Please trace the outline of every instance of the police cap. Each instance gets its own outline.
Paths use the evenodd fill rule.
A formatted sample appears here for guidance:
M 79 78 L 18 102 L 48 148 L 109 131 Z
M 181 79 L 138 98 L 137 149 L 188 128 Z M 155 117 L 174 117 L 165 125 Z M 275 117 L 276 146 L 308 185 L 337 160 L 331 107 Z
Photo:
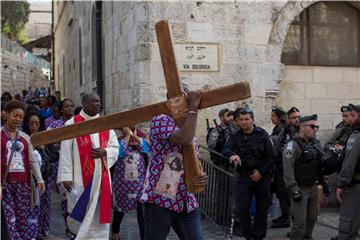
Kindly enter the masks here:
M 349 104 L 349 108 L 350 106 L 351 110 L 356 110 L 354 111 L 360 112 L 360 105 Z
M 272 106 L 272 108 L 271 108 L 274 113 L 279 117 L 284 117 L 286 114 L 285 110 L 281 107 L 279 106 Z
M 289 115 L 294 112 L 299 112 L 301 111 L 297 108 L 293 106 L 294 107 L 292 107 L 287 111 L 287 115 Z
M 219 117 L 221 117 L 226 113 L 230 111 L 228 108 L 223 108 L 225 109 L 221 109 L 218 114 Z
M 350 112 L 352 110 L 350 106 L 342 106 L 340 110 L 341 110 L 342 114 L 344 112 Z
M 313 115 L 300 116 L 299 119 L 299 121 L 300 123 L 309 121 L 316 120 L 318 119 L 318 115 L 317 114 L 313 114 Z

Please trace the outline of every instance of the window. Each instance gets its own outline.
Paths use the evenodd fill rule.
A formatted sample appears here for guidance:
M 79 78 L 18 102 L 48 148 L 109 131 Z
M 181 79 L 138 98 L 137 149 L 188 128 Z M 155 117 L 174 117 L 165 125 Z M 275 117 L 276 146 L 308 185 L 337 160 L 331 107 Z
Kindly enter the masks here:
M 343 2 L 320 2 L 311 6 L 305 10 L 298 16 L 294 20 L 289 29 L 284 43 L 282 55 L 282 63 L 286 64 L 301 65 L 345 66 L 360 66 L 360 56 L 359 51 L 360 39 L 360 14 L 358 9 L 347 3 Z

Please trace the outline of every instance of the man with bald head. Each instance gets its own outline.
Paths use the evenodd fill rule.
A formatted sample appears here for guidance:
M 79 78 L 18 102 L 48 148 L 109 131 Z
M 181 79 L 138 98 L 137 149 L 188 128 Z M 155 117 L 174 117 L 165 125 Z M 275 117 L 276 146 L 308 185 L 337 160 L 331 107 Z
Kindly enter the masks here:
M 290 233 L 288 235 L 291 239 L 295 240 L 312 239 L 312 232 L 316 221 L 317 213 L 317 181 L 321 174 L 321 163 L 322 153 L 314 140 L 319 127 L 317 120 L 317 114 L 299 117 L 299 133 L 291 140 L 287 144 L 282 154 L 283 168 L 283 177 L 286 187 L 289 191 L 291 196 L 291 212 L 294 217 L 294 219 Z
M 109 239 L 109 230 L 111 219 L 111 204 L 112 200 L 111 191 L 111 182 L 109 170 L 116 160 L 118 156 L 119 146 L 117 138 L 113 129 L 101 132 L 83 136 L 63 141 L 61 145 L 57 183 L 62 183 L 67 192 L 68 209 L 69 215 L 67 220 L 70 231 L 77 235 L 75 239 Z M 101 102 L 99 96 L 95 93 L 90 93 L 83 96 L 82 101 L 83 108 L 80 113 L 66 122 L 65 125 L 75 124 L 80 122 L 98 118 L 101 107 Z

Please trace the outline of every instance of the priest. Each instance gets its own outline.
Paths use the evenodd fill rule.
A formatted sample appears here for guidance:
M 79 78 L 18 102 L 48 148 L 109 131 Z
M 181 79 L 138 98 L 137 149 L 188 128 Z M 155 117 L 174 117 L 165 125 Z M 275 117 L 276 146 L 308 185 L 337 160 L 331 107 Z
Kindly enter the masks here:
M 108 130 L 101 132 L 83 136 L 63 141 L 61 145 L 59 164 L 58 177 L 57 182 L 62 184 L 67 191 L 68 209 L 69 216 L 67 220 L 70 231 L 76 235 L 76 239 L 104 239 L 109 240 L 109 229 L 111 221 L 111 205 L 112 201 L 111 190 L 111 180 L 109 171 L 110 167 L 114 164 L 118 156 L 119 146 L 114 130 Z M 101 102 L 99 96 L 93 92 L 85 95 L 82 99 L 83 108 L 80 113 L 66 122 L 65 125 L 75 124 L 92 119 L 98 118 L 101 107 Z

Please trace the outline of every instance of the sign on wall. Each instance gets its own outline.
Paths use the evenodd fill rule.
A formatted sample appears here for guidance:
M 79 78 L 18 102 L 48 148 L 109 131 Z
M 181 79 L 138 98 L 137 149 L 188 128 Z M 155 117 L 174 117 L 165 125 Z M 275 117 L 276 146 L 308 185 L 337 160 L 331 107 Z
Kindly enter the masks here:
M 185 72 L 185 71 L 200 72 L 210 72 L 219 71 L 219 45 L 216 43 L 195 43 L 189 42 L 191 43 L 175 43 L 175 49 L 179 70 Z

